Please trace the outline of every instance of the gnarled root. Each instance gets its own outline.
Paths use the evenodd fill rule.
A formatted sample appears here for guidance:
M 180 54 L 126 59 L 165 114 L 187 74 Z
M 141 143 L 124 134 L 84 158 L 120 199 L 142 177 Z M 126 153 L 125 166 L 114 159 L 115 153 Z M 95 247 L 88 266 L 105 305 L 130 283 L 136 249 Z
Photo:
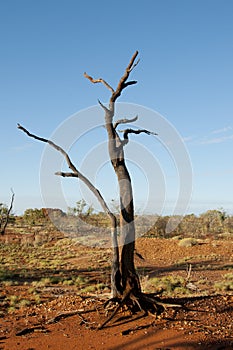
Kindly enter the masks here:
M 164 311 L 169 308 L 177 308 L 181 307 L 181 305 L 162 302 L 158 297 L 148 294 L 143 293 L 140 291 L 135 291 L 134 289 L 130 289 L 124 293 L 122 299 L 118 298 L 113 298 L 107 301 L 104 306 L 107 307 L 111 303 L 115 303 L 115 307 L 111 314 L 107 318 L 97 329 L 101 329 L 109 323 L 114 317 L 122 307 L 126 307 L 129 310 L 134 314 L 139 311 L 144 312 L 144 316 L 150 315 L 156 318 L 159 315 Z

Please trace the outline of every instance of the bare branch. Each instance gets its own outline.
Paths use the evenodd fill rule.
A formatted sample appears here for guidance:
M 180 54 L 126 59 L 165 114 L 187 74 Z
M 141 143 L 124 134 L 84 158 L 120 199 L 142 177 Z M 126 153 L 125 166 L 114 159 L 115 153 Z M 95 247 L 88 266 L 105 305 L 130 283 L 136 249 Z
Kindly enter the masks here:
M 133 80 L 135 81 L 130 81 L 125 83 L 124 86 L 125 89 L 126 87 L 132 85 L 137 84 L 137 81 Z
M 59 172 L 55 172 L 55 175 L 63 177 L 77 177 L 78 179 L 79 175 L 78 173 L 69 172 L 65 172 L 57 171 Z
M 128 119 L 126 118 L 117 120 L 114 124 L 114 129 L 116 129 L 119 124 L 123 124 L 135 122 L 137 119 L 138 121 L 138 116 L 135 117 L 130 119 Z
M 138 54 L 138 51 L 136 51 L 133 55 L 126 69 L 124 74 L 121 78 L 119 82 L 116 90 L 112 95 L 110 102 L 115 102 L 117 98 L 121 95 L 122 90 L 128 86 L 129 85 L 135 84 L 137 83 L 136 81 L 126 82 L 130 74 L 130 73 L 136 66 L 139 62 L 139 60 L 135 63 L 134 63 L 136 58 Z
M 134 63 L 136 58 L 138 54 L 138 51 L 136 50 L 131 59 L 128 66 L 127 66 L 126 70 L 127 72 L 131 72 L 136 66 L 138 64 L 140 60 L 139 58 L 136 62 L 137 63 Z
M 124 140 L 123 140 L 121 145 L 124 146 L 128 143 L 129 139 L 128 138 L 128 134 L 132 133 L 135 134 L 146 133 L 148 135 L 154 135 L 154 136 L 158 135 L 157 133 L 149 131 L 150 130 L 144 129 L 136 129 L 138 130 L 131 129 L 127 129 L 125 130 L 121 130 L 118 132 L 123 132 L 123 134 Z
M 8 210 L 8 214 L 10 214 L 11 210 L 12 212 L 13 205 L 15 194 L 12 188 L 11 189 L 11 193 L 12 193 L 10 206 Z
M 186 280 L 188 283 L 191 275 L 192 267 L 192 266 L 190 263 L 189 266 L 187 268 L 187 275 Z
M 47 143 L 52 147 L 61 153 L 65 158 L 69 168 L 73 171 L 71 172 L 57 172 L 54 174 L 64 177 L 74 177 L 78 178 L 85 183 L 85 184 L 97 199 L 101 206 L 108 216 L 111 221 L 111 231 L 113 254 L 112 271 L 112 277 L 111 275 L 112 283 L 112 289 L 114 294 L 118 293 L 117 286 L 116 276 L 120 276 L 119 265 L 119 251 L 117 235 L 117 221 L 116 216 L 112 213 L 104 199 L 98 189 L 75 167 L 70 158 L 63 148 L 62 148 L 50 140 L 37 136 L 31 133 L 26 129 L 19 124 L 18 123 L 18 128 L 27 134 L 28 136 L 40 141 Z
M 130 69 L 130 72 L 137 66 L 140 61 L 140 59 L 138 59 L 132 66 Z M 137 52 L 137 51 L 136 50 L 136 52 Z
M 102 78 L 96 79 L 95 79 L 89 75 L 85 72 L 84 73 L 84 77 L 91 81 L 91 82 L 95 84 L 96 83 L 101 83 L 105 85 L 112 93 L 114 93 L 114 89 L 103 79 Z
M 26 129 L 19 124 L 18 123 L 18 128 L 27 134 L 28 136 L 40 141 L 47 143 L 61 153 L 65 158 L 68 166 L 72 171 L 71 173 L 59 172 L 55 174 L 58 175 L 65 177 L 76 177 L 83 181 L 96 197 L 104 210 L 111 218 L 112 220 L 116 220 L 115 216 L 111 212 L 102 196 L 97 188 L 75 167 L 70 158 L 63 148 L 62 148 L 50 140 L 37 136 L 31 133 Z
M 138 130 L 130 129 L 125 129 L 127 130 L 123 130 L 119 132 L 123 132 L 124 139 L 127 139 L 128 138 L 128 134 L 131 133 L 137 134 L 144 133 L 148 134 L 149 135 L 156 135 L 154 136 L 158 135 L 157 133 L 150 131 L 146 129 L 136 129 Z
M 103 108 L 105 112 L 108 112 L 109 111 L 107 107 L 103 105 L 103 104 L 98 98 L 98 101 L 99 105 Z
M 52 141 L 35 135 L 29 132 L 29 131 L 19 124 L 17 124 L 18 129 L 22 130 L 25 133 L 30 137 L 31 137 L 37 140 L 42 142 L 47 143 L 52 147 L 54 148 L 62 154 L 66 159 L 66 163 L 67 161 L 68 166 L 73 172 L 77 172 L 77 170 L 73 163 L 72 163 L 70 158 L 66 152 L 61 147 L 57 145 L 53 142 Z
M 103 78 L 95 79 L 85 72 L 84 73 L 84 77 L 88 79 L 91 83 L 95 84 L 97 83 L 101 83 L 104 85 L 111 91 L 112 95 L 109 102 L 109 109 L 106 108 L 103 104 L 99 102 L 101 106 L 105 111 L 105 112 L 109 112 L 109 110 L 112 114 L 108 116 L 110 117 L 109 121 L 111 124 L 114 113 L 114 104 L 117 99 L 121 94 L 123 89 L 125 89 L 127 86 L 137 84 L 136 80 L 127 81 L 132 70 L 136 67 L 140 60 L 138 59 L 135 63 L 135 60 L 138 54 L 138 51 L 135 51 L 126 69 L 124 74 L 121 78 L 117 86 L 116 90 L 113 89 L 111 85 L 108 84 Z
M 5 233 L 5 231 L 9 221 L 11 210 L 12 212 L 13 205 L 15 194 L 12 188 L 11 191 L 12 193 L 10 205 L 7 211 L 4 224 L 3 227 L 4 228 L 1 228 L 2 224 L 3 219 L 2 221 L 1 219 L 0 226 L 1 232 L 0 230 L 1 235 L 4 235 Z

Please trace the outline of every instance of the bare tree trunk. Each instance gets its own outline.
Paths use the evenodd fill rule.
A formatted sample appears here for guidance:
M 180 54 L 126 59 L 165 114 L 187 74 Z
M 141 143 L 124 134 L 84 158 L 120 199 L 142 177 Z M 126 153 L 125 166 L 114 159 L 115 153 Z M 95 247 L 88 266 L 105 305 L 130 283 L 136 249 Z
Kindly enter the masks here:
M 114 116 L 114 102 L 110 102 L 110 109 L 105 110 L 105 123 L 108 134 L 108 146 L 110 159 L 118 180 L 120 205 L 120 223 L 121 243 L 122 247 L 120 264 L 118 263 L 120 267 L 122 291 L 125 291 L 128 282 L 132 287 L 140 289 L 139 280 L 137 276 L 134 264 L 135 236 L 134 215 L 134 209 L 132 188 L 130 176 L 125 163 L 123 144 L 118 135 L 112 121 Z M 119 262 L 119 258 L 115 255 L 114 260 Z
M 122 247 L 120 265 L 122 291 L 124 291 L 129 287 L 140 291 L 140 285 L 138 277 L 136 273 L 134 262 L 135 238 L 134 213 L 133 193 L 132 190 L 131 179 L 125 163 L 123 145 L 112 123 L 114 112 L 114 105 L 111 103 L 111 111 L 106 111 L 105 118 L 109 141 L 109 153 L 110 159 L 118 180 L 120 205 L 120 223 L 121 243 Z M 117 260 L 116 255 L 113 259 Z
M 9 221 L 10 215 L 13 207 L 14 197 L 15 195 L 12 189 L 11 191 L 12 193 L 10 205 L 8 209 L 5 217 L 1 217 L 0 224 L 0 234 L 3 235 L 5 234 L 5 231 Z
M 134 209 L 133 196 L 131 180 L 125 161 L 124 152 L 124 146 L 129 142 L 128 135 L 130 133 L 140 134 L 138 133 L 156 134 L 144 129 L 135 130 L 131 129 L 126 129 L 124 132 L 124 139 L 121 140 L 116 129 L 119 124 L 129 123 L 137 120 L 137 117 L 130 119 L 120 119 L 113 124 L 113 120 L 115 112 L 115 102 L 125 88 L 138 82 L 134 81 L 128 81 L 129 75 L 139 61 L 135 62 L 138 52 L 137 50 L 132 57 L 128 65 L 115 90 L 102 78 L 96 79 L 93 78 L 86 73 L 83 75 L 93 83 L 101 83 L 111 91 L 111 95 L 108 108 L 98 101 L 105 112 L 105 124 L 108 135 L 108 146 L 110 159 L 118 180 L 120 203 L 120 219 L 121 241 L 122 248 L 119 266 L 120 266 L 121 280 L 121 288 L 124 294 L 131 290 L 137 293 L 141 291 L 140 283 L 136 271 L 134 262 L 135 240 Z M 114 255 L 114 260 L 115 262 L 119 261 L 119 253 Z
M 116 90 L 115 90 L 107 83 L 102 79 L 95 80 L 85 73 L 85 75 L 91 82 L 102 82 L 112 93 L 109 103 L 109 108 L 107 108 L 100 103 L 105 112 L 105 124 L 108 135 L 108 142 L 109 154 L 111 162 L 118 179 L 120 203 L 120 220 L 121 242 L 122 247 L 120 265 L 121 281 L 122 291 L 124 292 L 129 288 L 137 291 L 141 291 L 139 279 L 136 272 L 134 262 L 135 240 L 134 211 L 133 195 L 130 175 L 125 163 L 124 148 L 128 141 L 128 133 L 124 140 L 121 140 L 116 130 L 116 129 L 119 124 L 135 121 L 137 117 L 130 120 L 125 119 L 117 121 L 113 126 L 113 122 L 115 107 L 115 101 L 120 96 L 122 91 L 125 87 L 137 83 L 134 81 L 130 82 L 126 82 L 132 69 L 137 65 L 134 62 L 137 56 L 138 52 L 136 51 L 131 60 L 124 74 L 120 80 Z M 113 259 L 117 260 L 116 255 Z
M 116 173 L 118 178 L 120 197 L 120 216 L 121 238 L 122 251 L 121 252 L 121 260 L 120 265 L 122 277 L 122 286 L 124 291 L 127 287 L 129 283 L 129 287 L 135 290 L 140 291 L 140 285 L 138 277 L 136 273 L 134 262 L 135 240 L 134 210 L 133 196 L 130 176 L 126 167 L 125 162 L 121 162 L 122 164 L 114 169 Z

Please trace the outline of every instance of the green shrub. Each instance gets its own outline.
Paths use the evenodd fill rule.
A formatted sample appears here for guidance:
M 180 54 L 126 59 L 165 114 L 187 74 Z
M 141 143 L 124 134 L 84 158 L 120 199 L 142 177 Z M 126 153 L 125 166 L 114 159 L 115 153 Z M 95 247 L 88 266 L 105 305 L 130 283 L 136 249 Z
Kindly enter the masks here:
M 38 224 L 44 221 L 46 217 L 43 209 L 39 209 L 35 208 L 36 209 L 26 209 L 23 216 L 23 219 L 25 223 L 30 225 L 37 224 Z
M 214 285 L 217 290 L 222 291 L 233 291 L 233 273 L 228 273 L 224 275 L 224 279 L 221 281 L 215 283 L 215 285 Z
M 183 277 L 177 276 L 165 276 L 161 278 L 156 277 L 149 279 L 146 283 L 142 283 L 144 284 L 144 288 L 146 292 L 157 293 L 163 293 L 167 295 L 178 294 L 185 294 L 189 293 L 189 290 L 184 286 L 186 285 L 186 281 Z

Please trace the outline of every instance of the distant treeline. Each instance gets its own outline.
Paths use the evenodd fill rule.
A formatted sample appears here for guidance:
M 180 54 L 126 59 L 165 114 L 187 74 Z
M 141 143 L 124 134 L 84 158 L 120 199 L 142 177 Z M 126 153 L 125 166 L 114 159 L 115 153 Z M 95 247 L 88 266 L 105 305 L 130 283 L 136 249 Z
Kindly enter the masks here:
M 140 236 L 141 234 L 152 237 L 158 237 L 169 238 L 175 236 L 196 237 L 201 238 L 199 237 L 223 236 L 230 237 L 233 232 L 233 216 L 227 214 L 224 210 L 209 210 L 199 215 L 192 214 L 186 215 L 182 217 L 178 216 L 141 215 L 136 215 L 136 227 Z M 67 222 L 70 221 L 70 222 L 74 221 L 77 216 L 82 217 L 83 220 L 95 226 L 100 226 L 105 227 L 109 225 L 109 221 L 107 215 L 101 212 L 97 214 L 88 208 L 85 210 L 71 210 L 71 208 L 65 213 L 59 209 L 27 209 L 21 217 L 17 219 L 31 225 L 49 222 L 52 218 L 52 222 L 61 219 Z
M 225 211 L 221 210 L 209 210 L 197 216 L 193 214 L 185 215 L 184 217 L 176 216 L 158 216 L 156 221 L 152 228 L 149 230 L 148 235 L 152 236 L 168 238 L 169 237 L 182 235 L 180 236 L 195 237 L 208 237 L 220 235 L 221 236 L 228 236 L 233 233 L 233 216 L 227 215 Z M 171 231 L 170 228 L 175 227 Z

